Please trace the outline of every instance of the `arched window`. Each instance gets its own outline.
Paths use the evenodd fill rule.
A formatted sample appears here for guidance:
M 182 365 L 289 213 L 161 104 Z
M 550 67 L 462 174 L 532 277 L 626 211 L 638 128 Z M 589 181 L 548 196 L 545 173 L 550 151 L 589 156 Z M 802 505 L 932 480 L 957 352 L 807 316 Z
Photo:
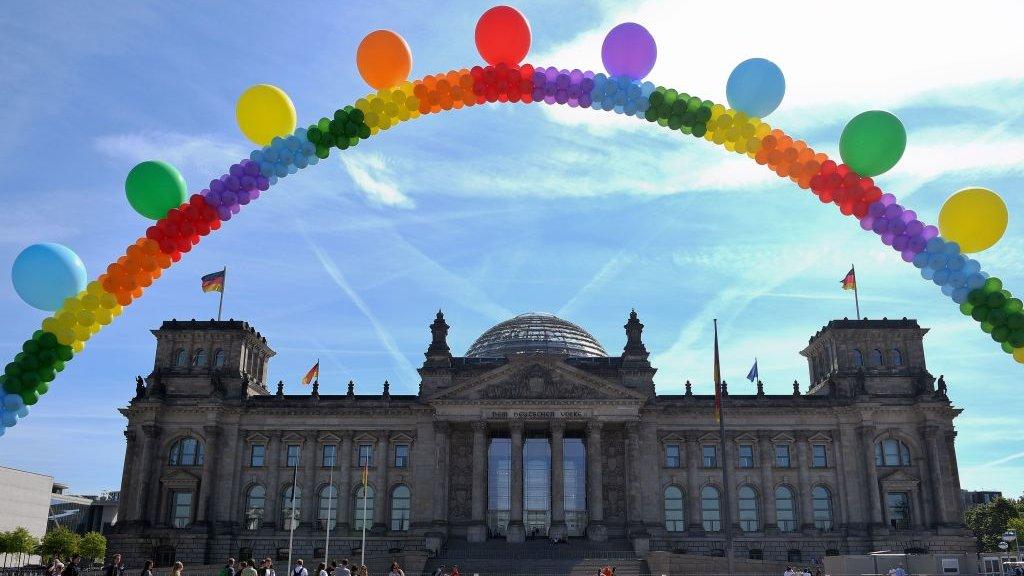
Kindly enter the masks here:
M 859 349 L 853 349 L 851 352 L 853 364 L 855 367 L 859 367 L 863 366 L 863 357 Z
M 336 525 L 338 502 L 338 497 L 336 488 L 331 484 L 322 488 L 319 493 L 318 514 L 318 518 L 321 529 L 334 529 Z
M 813 507 L 812 505 L 814 525 L 817 530 L 826 531 L 831 531 L 833 524 L 833 513 L 831 495 L 828 489 L 822 486 L 816 486 L 812 491 Z
M 681 532 L 685 530 L 684 508 L 683 495 L 681 489 L 675 486 L 668 486 L 664 492 L 664 513 L 666 530 L 670 532 Z
M 881 350 L 875 348 L 871 353 L 871 367 L 881 367 L 883 364 L 883 356 Z
M 892 351 L 892 362 L 893 366 L 902 366 L 903 362 L 902 355 L 899 349 L 895 348 Z
M 365 523 L 367 529 L 371 529 L 374 515 L 375 494 L 374 489 L 369 486 L 360 486 L 355 493 L 353 508 L 353 530 L 362 530 Z M 364 489 L 365 491 L 365 503 L 364 500 Z
M 754 532 L 758 530 L 759 522 L 757 497 L 755 492 L 750 486 L 742 486 L 738 492 L 738 500 L 739 521 L 741 529 L 745 532 Z
M 204 461 L 204 452 L 203 445 L 196 438 L 188 437 L 177 441 L 172 445 L 169 456 L 169 464 L 172 466 L 193 466 L 202 465 Z
M 226 355 L 223 349 L 217 349 L 214 356 L 214 368 L 220 368 L 224 366 L 226 361 Z
M 184 368 L 187 364 L 187 354 L 184 348 L 179 348 L 175 353 L 173 363 L 174 367 Z
M 283 529 L 290 530 L 293 524 L 299 526 L 301 505 L 302 492 L 299 486 L 290 485 L 283 491 L 281 502 L 282 523 Z
M 265 511 L 266 499 L 266 490 L 264 486 L 256 484 L 250 487 L 246 495 L 245 514 L 245 525 L 247 530 L 255 530 L 260 528 Z
M 399 485 L 392 490 L 391 505 L 391 530 L 396 531 L 408 531 L 410 527 L 411 497 L 410 489 L 404 485 Z
M 706 532 L 717 532 L 721 530 L 721 523 L 719 491 L 715 488 L 711 486 L 705 486 L 701 491 L 701 514 L 703 527 Z
M 206 362 L 206 352 L 204 348 L 199 348 L 193 356 L 192 361 L 192 367 L 200 367 L 205 366 Z
M 889 438 L 876 443 L 875 448 L 875 460 L 876 466 L 909 466 L 911 462 L 909 450 L 905 444 L 898 440 Z
M 795 530 L 796 526 L 796 518 L 795 501 L 792 490 L 785 486 L 778 486 L 775 491 L 776 525 L 781 532 L 791 532 Z

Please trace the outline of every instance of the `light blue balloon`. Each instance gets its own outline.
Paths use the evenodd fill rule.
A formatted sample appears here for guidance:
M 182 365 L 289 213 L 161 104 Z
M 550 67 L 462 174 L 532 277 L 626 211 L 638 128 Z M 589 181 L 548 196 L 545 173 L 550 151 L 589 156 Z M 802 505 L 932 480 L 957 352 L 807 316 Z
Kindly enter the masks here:
M 763 118 L 775 110 L 781 104 L 785 91 L 785 80 L 781 69 L 771 61 L 761 58 L 752 58 L 740 63 L 732 72 L 727 82 L 727 97 L 730 107 L 757 118 Z
M 968 297 L 969 291 L 966 287 L 961 287 L 954 290 L 952 298 L 957 304 L 961 304 L 966 301 Z
M 934 276 L 936 272 L 934 268 L 926 267 L 921 270 L 921 274 L 923 278 L 927 280 L 931 280 Z
M 0 416 L 0 420 L 5 427 L 11 427 L 17 424 L 17 415 L 15 412 L 4 410 Z
M 935 284 L 942 286 L 948 283 L 951 274 L 948 268 L 943 268 L 936 271 L 933 276 L 933 280 Z
M 20 395 L 11 393 L 13 394 L 8 394 L 3 397 L 3 402 L 2 407 L 8 410 L 16 410 L 24 405 L 24 401 Z
M 968 276 L 975 273 L 980 272 L 981 268 L 980 263 L 973 259 L 968 258 L 964 266 L 963 270 L 964 274 Z
M 928 252 L 922 251 L 915 256 L 913 260 L 913 265 L 919 269 L 926 267 L 928 263 L 930 258 Z
M 87 274 L 84 264 L 75 252 L 65 246 L 54 243 L 32 244 L 23 250 L 15 259 L 12 269 L 12 282 L 17 293 L 27 304 L 41 310 L 56 311 L 62 306 L 65 299 L 72 296 L 85 289 L 87 281 Z
M 948 297 L 952 296 L 955 290 L 953 286 L 949 284 L 943 284 L 941 287 L 942 294 Z
M 966 282 L 967 289 L 973 290 L 979 288 L 983 286 L 986 279 L 986 274 L 979 272 L 969 275 Z

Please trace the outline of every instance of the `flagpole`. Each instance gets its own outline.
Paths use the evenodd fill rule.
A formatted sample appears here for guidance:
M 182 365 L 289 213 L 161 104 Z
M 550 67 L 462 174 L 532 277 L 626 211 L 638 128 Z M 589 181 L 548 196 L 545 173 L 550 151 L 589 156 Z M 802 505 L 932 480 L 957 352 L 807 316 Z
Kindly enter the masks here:
M 290 517 L 289 535 L 288 558 L 288 562 L 289 570 L 291 570 L 293 547 L 293 540 L 295 524 L 295 500 L 297 481 L 298 462 L 295 463 L 293 474 L 293 483 L 291 487 L 292 496 L 291 494 Z M 286 456 L 286 465 L 287 463 L 287 454 Z
M 217 320 L 220 321 L 221 320 L 224 292 L 226 289 L 226 265 L 223 269 L 222 274 L 223 275 L 222 284 L 219 301 L 218 310 Z
M 723 482 L 722 515 L 724 535 L 726 542 L 727 571 L 730 575 L 735 573 L 734 568 L 732 533 L 731 514 L 731 503 L 730 492 L 731 488 L 729 470 L 730 462 L 727 451 L 725 416 L 725 395 L 720 392 L 721 388 L 720 365 L 719 356 L 717 326 L 717 319 L 714 319 L 714 359 L 715 367 L 714 371 L 716 392 L 719 392 L 719 421 L 720 443 L 722 454 L 721 462 Z
M 364 467 L 363 480 L 364 495 L 363 502 L 362 527 L 362 541 L 360 550 L 361 556 L 360 565 L 365 567 L 365 551 L 366 529 L 367 520 L 366 516 L 367 508 L 367 499 L 368 491 L 367 487 L 368 479 L 368 472 L 369 460 L 367 460 Z
M 331 498 L 328 499 L 327 523 L 326 530 L 324 563 L 328 565 L 329 551 L 329 541 L 331 525 L 331 515 L 332 511 L 331 506 Z M 335 451 L 330 469 L 329 478 L 329 488 L 332 494 L 336 494 L 333 487 L 333 476 L 334 466 L 337 459 L 337 446 L 335 446 Z
M 855 268 L 853 264 L 851 264 L 851 269 L 853 272 L 854 278 L 854 282 L 855 302 L 857 319 L 860 320 L 859 304 L 858 289 L 856 278 Z

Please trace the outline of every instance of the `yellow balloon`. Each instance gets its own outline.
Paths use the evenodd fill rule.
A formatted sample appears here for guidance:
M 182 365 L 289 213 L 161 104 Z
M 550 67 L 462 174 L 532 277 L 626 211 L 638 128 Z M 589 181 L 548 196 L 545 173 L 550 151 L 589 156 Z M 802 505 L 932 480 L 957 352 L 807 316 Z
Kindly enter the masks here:
M 261 146 L 266 146 L 277 136 L 287 136 L 295 131 L 297 122 L 296 112 L 293 103 L 285 92 L 279 88 L 268 84 L 258 84 L 247 89 L 239 98 L 236 105 L 236 119 L 241 130 L 248 139 Z
M 1024 347 L 1014 349 L 1013 358 L 1019 363 L 1024 364 Z
M 957 242 L 964 253 L 972 253 L 984 250 L 997 243 L 1007 229 L 1008 215 L 1006 206 L 1002 199 L 993 191 L 983 188 L 966 188 L 955 193 L 943 204 L 939 216 L 939 226 L 941 235 L 947 240 Z

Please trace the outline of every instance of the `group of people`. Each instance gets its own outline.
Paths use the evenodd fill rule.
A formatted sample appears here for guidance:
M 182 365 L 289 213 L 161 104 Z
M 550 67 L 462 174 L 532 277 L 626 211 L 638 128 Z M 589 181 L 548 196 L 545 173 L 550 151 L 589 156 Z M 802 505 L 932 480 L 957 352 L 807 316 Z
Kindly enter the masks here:
M 788 566 L 783 576 L 822 576 L 822 572 L 820 569 L 816 569 L 812 572 L 810 568 L 806 567 L 801 570 L 792 566 Z
M 64 564 L 59 557 L 55 555 L 45 569 L 46 576 L 80 576 L 84 569 L 81 563 L 83 558 L 78 554 L 70 556 L 68 564 Z M 110 563 L 103 567 L 103 576 L 124 576 L 124 566 L 121 554 L 114 554 Z M 148 576 L 152 576 L 151 572 Z
M 432 576 L 460 576 L 460 572 L 457 565 L 453 565 L 450 572 L 445 565 L 442 564 L 437 566 Z

